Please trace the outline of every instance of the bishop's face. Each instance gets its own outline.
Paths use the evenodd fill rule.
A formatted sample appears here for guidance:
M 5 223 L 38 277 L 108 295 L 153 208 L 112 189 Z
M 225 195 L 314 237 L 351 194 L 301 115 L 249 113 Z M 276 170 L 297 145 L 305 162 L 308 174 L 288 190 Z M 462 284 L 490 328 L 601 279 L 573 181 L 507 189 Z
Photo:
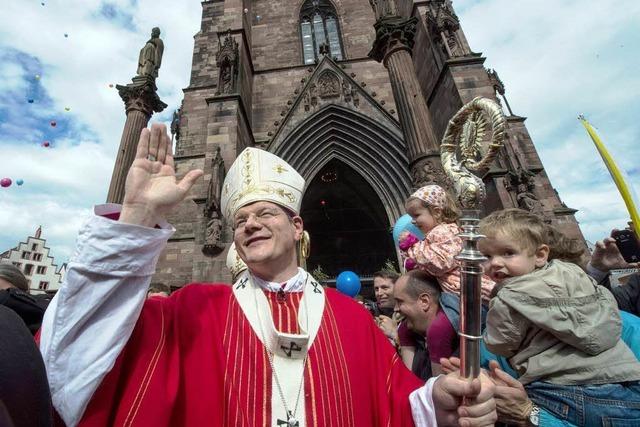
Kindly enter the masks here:
M 297 270 L 296 243 L 301 238 L 303 230 L 303 222 L 299 216 L 290 217 L 283 208 L 274 203 L 261 201 L 244 206 L 237 211 L 234 217 L 234 240 L 238 253 L 253 273 L 266 280 L 277 281 L 286 280 L 294 275 Z

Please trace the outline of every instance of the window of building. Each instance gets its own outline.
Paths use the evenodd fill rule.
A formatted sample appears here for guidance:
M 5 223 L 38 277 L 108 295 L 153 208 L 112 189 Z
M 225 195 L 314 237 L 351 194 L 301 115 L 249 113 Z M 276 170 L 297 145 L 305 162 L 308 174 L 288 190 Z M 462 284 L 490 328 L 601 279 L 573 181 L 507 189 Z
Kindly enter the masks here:
M 330 56 L 339 60 L 343 59 L 343 53 L 340 33 L 337 15 L 333 6 L 329 0 L 308 0 L 301 6 L 300 19 L 300 29 L 301 35 L 303 56 L 305 64 L 312 64 L 316 62 L 320 56 L 320 49 L 321 45 L 325 44 L 329 47 Z
M 45 281 L 40 281 L 39 285 L 39 289 L 42 290 L 46 290 L 48 287 L 49 282 Z
M 25 266 L 24 273 L 26 275 L 30 275 L 32 274 L 34 265 L 30 264 L 26 264 Z
M 34 253 L 33 258 L 34 261 L 41 261 L 42 259 L 42 254 L 40 253 Z
M 30 259 L 31 253 L 32 252 L 27 251 L 23 251 L 21 256 L 23 260 L 24 259 Z
M 33 243 L 35 244 L 32 244 L 32 251 L 36 251 L 38 247 L 37 243 Z
M 19 267 L 17 268 L 21 268 L 22 264 L 23 263 L 16 262 L 12 262 L 14 266 Z
M 46 274 L 47 267 L 45 266 L 38 266 L 36 270 L 37 274 Z

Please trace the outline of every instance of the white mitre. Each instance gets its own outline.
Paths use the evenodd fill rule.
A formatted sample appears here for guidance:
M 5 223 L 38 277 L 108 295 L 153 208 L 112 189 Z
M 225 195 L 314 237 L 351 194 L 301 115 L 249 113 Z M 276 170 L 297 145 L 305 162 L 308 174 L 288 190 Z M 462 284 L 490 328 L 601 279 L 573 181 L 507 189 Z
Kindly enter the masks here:
M 232 221 L 235 214 L 239 208 L 257 201 L 267 201 L 275 203 L 290 210 L 296 214 L 299 214 L 305 182 L 304 178 L 292 167 L 286 162 L 277 156 L 264 150 L 249 147 L 242 151 L 230 168 L 225 179 L 221 196 L 221 206 L 223 214 L 228 221 Z
M 227 256 L 226 261 L 226 267 L 230 272 L 232 276 L 234 282 L 238 276 L 243 270 L 247 269 L 247 266 L 244 262 L 240 257 L 236 249 L 235 243 L 231 243 Z

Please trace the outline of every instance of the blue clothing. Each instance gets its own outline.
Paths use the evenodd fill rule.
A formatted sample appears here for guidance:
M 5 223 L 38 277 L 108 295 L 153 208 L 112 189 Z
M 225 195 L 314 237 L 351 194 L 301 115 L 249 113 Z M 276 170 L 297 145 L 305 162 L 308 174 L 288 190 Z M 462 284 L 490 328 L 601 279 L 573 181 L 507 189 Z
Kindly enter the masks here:
M 622 339 L 640 361 L 640 318 L 627 312 L 621 311 L 620 314 L 622 321 Z M 517 374 L 511 367 L 504 357 L 497 356 L 488 351 L 483 341 L 481 344 L 481 365 L 487 369 L 490 360 L 496 360 L 502 370 L 511 376 L 517 379 Z M 546 427 L 573 427 L 576 425 L 554 416 L 552 412 L 541 407 L 540 418 L 540 425 Z M 601 393 L 605 399 L 616 399 L 614 394 L 621 391 L 618 384 L 598 386 L 603 388 L 597 390 L 586 390 L 591 395 L 596 395 Z M 611 426 L 636 426 L 640 425 L 640 419 L 631 419 L 628 417 L 621 419 L 611 419 L 607 420 Z M 546 394 L 549 398 L 551 391 L 541 388 L 532 391 L 528 386 L 526 391 L 536 395 L 534 401 L 538 399 L 538 395 Z M 564 397 L 554 393 L 552 406 Z M 571 387 L 585 389 L 593 388 L 589 386 L 566 386 L 567 389 Z M 565 387 L 553 385 L 557 393 L 563 394 L 558 389 Z M 540 384 L 549 384 L 547 383 L 536 382 L 531 385 L 535 387 Z M 612 405 L 612 402 L 607 402 L 607 405 Z M 636 391 L 640 394 L 640 387 Z M 603 425 L 601 422 L 596 425 Z M 614 386 L 611 388 L 606 388 L 610 386 Z M 575 395 L 570 398 L 574 399 Z

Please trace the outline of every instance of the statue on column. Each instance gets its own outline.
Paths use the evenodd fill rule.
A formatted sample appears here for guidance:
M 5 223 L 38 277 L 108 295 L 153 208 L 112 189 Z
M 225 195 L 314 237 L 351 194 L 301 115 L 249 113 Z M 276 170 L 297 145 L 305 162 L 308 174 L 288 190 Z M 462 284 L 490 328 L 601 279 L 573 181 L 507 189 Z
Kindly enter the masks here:
M 215 255 L 224 249 L 224 245 L 221 241 L 223 226 L 220 204 L 220 198 L 225 175 L 224 161 L 221 155 L 219 146 L 218 146 L 211 161 L 212 165 L 212 171 L 207 193 L 204 216 L 205 226 L 205 234 L 204 245 L 202 250 L 205 255 Z
M 154 79 L 158 77 L 158 72 L 161 65 L 162 58 L 164 47 L 163 41 L 160 38 L 160 29 L 156 27 L 152 29 L 151 37 L 140 51 L 138 62 L 137 76 L 148 76 Z

